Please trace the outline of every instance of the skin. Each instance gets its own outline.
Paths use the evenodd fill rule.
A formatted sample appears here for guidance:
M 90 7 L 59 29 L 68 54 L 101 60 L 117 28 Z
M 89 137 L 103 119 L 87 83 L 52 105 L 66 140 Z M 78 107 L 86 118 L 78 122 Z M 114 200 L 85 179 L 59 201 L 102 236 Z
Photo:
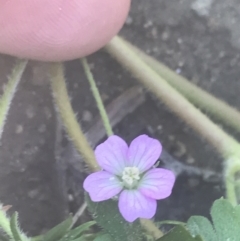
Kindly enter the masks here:
M 0 0 L 0 53 L 7 54 L 23 58 L 46 61 L 62 61 L 82 57 L 92 53 L 105 45 L 121 28 L 127 16 L 130 4 L 130 0 L 41 0 Z

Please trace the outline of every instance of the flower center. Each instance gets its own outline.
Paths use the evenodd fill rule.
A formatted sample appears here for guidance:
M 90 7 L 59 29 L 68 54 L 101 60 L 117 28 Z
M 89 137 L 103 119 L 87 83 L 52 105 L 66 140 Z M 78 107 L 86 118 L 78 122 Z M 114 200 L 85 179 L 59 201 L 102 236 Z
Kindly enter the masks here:
M 122 174 L 122 179 L 125 187 L 130 188 L 136 187 L 136 184 L 137 186 L 139 179 L 140 181 L 140 176 L 139 169 L 136 167 L 125 167 Z

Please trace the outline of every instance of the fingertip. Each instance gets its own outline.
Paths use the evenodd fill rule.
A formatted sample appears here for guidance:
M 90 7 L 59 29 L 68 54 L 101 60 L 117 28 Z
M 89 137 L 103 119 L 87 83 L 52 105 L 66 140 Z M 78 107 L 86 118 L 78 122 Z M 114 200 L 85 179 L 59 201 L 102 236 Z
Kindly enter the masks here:
M 72 0 L 69 4 L 69 0 L 54 0 L 50 1 L 46 0 L 18 0 L 17 5 L 15 0 L 2 0 L 0 12 L 0 52 L 12 55 L 19 57 L 45 61 L 59 61 L 68 60 L 88 55 L 102 47 L 120 30 L 124 22 L 128 12 L 130 4 L 130 0 L 113 1 L 111 0 Z

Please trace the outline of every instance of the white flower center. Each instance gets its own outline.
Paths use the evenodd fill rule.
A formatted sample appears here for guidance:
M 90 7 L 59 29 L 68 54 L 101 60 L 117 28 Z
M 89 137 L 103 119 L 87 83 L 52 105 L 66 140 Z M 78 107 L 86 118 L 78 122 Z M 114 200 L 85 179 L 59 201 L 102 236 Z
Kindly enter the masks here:
M 122 178 L 123 182 L 126 187 L 131 188 L 135 186 L 136 186 L 136 185 L 140 179 L 140 173 L 138 168 L 136 167 L 125 167 L 122 174 Z

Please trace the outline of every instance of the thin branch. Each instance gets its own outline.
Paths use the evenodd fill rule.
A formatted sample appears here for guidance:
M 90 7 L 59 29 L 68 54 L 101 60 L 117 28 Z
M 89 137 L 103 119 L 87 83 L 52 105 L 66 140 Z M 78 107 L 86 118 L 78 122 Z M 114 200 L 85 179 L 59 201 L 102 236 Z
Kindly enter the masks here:
M 72 227 L 73 227 L 79 218 L 80 218 L 87 208 L 87 204 L 85 201 L 77 211 L 73 217 L 72 223 Z
M 11 104 L 17 89 L 19 83 L 21 79 L 23 73 L 26 67 L 28 61 L 26 60 L 22 60 L 18 59 L 9 77 L 9 80 L 4 89 L 3 95 L 1 96 L 0 101 L 0 140 L 2 135 L 4 127 L 7 117 Z
M 123 40 L 116 36 L 105 48 L 107 52 L 117 59 L 120 64 L 125 67 L 140 81 L 149 89 L 161 100 L 163 101 L 165 105 L 208 141 L 208 142 L 212 144 L 216 149 L 225 159 L 229 159 L 231 156 L 236 155 L 240 156 L 240 144 L 233 138 L 223 131 L 220 127 L 215 124 L 205 115 L 196 108 L 189 102 L 177 91 L 172 87 L 139 57 Z
M 146 54 L 142 51 L 128 42 L 123 40 L 140 57 L 155 71 L 163 78 L 173 87 L 175 88 L 187 98 L 191 102 L 202 109 L 207 111 L 208 114 L 211 115 L 228 126 L 233 128 L 240 133 L 240 112 L 236 109 L 230 106 L 225 102 L 217 98 L 190 82 L 185 78 L 177 74 L 169 68 L 152 57 Z
M 82 64 L 87 78 L 91 87 L 92 92 L 94 97 L 99 111 L 105 128 L 107 135 L 109 136 L 113 135 L 112 126 L 111 128 L 110 122 L 108 117 L 102 100 L 97 86 L 93 76 L 90 69 L 86 58 L 82 58 L 81 61 Z
M 77 121 L 69 99 L 66 86 L 64 75 L 63 65 L 60 63 L 50 63 L 50 75 L 53 94 L 55 101 L 58 112 L 59 111 L 62 121 L 62 122 L 66 129 L 68 135 L 74 144 L 76 148 L 84 158 L 87 165 L 93 171 L 98 171 L 99 167 L 95 159 L 94 153 L 85 136 L 81 128 L 79 123 Z

